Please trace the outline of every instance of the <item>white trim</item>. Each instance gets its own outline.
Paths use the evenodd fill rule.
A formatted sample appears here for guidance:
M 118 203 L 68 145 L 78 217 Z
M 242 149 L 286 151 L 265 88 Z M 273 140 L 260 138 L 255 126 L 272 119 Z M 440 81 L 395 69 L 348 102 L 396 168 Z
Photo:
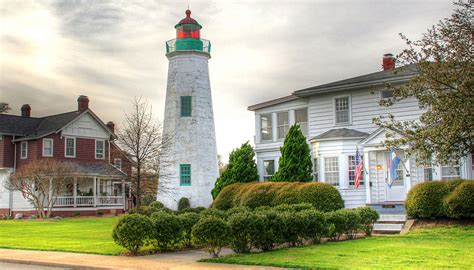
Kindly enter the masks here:
M 322 158 L 323 163 L 322 163 L 324 175 L 323 182 L 329 184 L 338 188 L 342 186 L 341 183 L 341 171 L 340 155 L 323 155 Z M 337 172 L 338 180 L 337 185 L 333 185 L 333 184 L 327 182 L 326 175 L 327 171 L 326 170 L 326 159 L 329 158 L 336 158 L 337 164 Z M 329 173 L 336 173 L 336 171 L 329 171 Z
M 67 136 L 65 137 L 64 138 L 64 156 L 67 158 L 76 158 L 76 149 L 77 147 L 76 143 L 76 139 L 75 137 L 71 137 Z M 74 155 L 72 156 L 68 156 L 67 153 L 67 140 L 69 139 L 73 139 L 74 143 Z
M 95 139 L 95 159 L 104 160 L 105 158 L 105 140 L 103 139 Z M 103 146 L 102 153 L 102 157 L 98 157 L 97 152 L 97 142 L 100 142 L 98 141 L 102 142 L 102 148 Z
M 53 157 L 54 155 L 54 139 L 50 138 L 43 138 L 42 143 L 42 156 L 45 157 Z M 45 152 L 45 141 L 50 141 L 51 143 L 51 155 L 46 155 Z
M 24 141 L 20 143 L 20 159 L 27 159 L 28 157 L 28 141 Z M 26 145 L 25 151 L 25 155 L 23 155 L 24 145 Z
M 352 112 L 351 99 L 351 95 L 342 95 L 338 96 L 334 96 L 333 99 L 332 103 L 333 111 L 333 120 L 334 126 L 347 126 L 352 124 L 352 115 L 351 110 Z M 342 98 L 348 98 L 348 122 L 346 123 L 337 123 L 336 120 L 336 99 L 340 99 Z

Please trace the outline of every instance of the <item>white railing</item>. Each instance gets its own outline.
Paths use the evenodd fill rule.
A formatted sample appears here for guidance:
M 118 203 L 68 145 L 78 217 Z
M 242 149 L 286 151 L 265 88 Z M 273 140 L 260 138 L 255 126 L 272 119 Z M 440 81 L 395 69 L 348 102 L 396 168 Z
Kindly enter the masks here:
M 65 206 L 73 206 L 74 204 L 74 197 L 72 196 L 63 196 L 59 197 L 56 197 L 56 200 L 54 206 L 58 207 Z
M 76 198 L 76 205 L 79 206 L 93 206 L 94 204 L 94 196 L 79 196 L 77 197 Z
M 121 196 L 99 196 L 98 199 L 98 205 L 123 205 L 123 197 Z

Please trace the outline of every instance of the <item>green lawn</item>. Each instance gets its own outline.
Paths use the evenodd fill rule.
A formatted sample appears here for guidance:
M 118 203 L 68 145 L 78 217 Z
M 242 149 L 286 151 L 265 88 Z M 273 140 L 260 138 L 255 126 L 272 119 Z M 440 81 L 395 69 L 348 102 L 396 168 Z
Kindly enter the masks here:
M 450 227 L 439 227 L 419 229 L 413 231 L 406 235 L 378 236 L 350 241 L 337 242 L 278 250 L 264 253 L 256 253 L 245 255 L 233 255 L 221 258 L 202 260 L 209 262 L 275 266 L 297 268 L 416 268 L 421 269 L 444 268 L 462 268 L 469 269 L 474 266 L 474 226 L 452 226 Z
M 26 249 L 37 250 L 62 251 L 111 255 L 119 254 L 125 250 L 123 248 L 115 244 L 112 238 L 112 231 L 113 227 L 118 220 L 118 217 L 104 217 L 102 218 L 87 218 L 65 219 L 58 221 L 26 220 L 12 221 L 0 221 L 0 248 Z

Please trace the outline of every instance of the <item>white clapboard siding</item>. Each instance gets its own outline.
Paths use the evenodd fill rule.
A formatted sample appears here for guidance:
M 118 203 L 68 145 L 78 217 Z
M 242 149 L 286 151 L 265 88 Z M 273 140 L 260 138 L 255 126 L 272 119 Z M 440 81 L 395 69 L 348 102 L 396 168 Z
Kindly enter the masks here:
M 346 208 L 354 208 L 362 206 L 364 206 L 366 201 L 365 186 L 361 186 L 357 189 L 353 188 L 345 189 L 339 189 L 339 191 L 344 201 L 345 207 Z

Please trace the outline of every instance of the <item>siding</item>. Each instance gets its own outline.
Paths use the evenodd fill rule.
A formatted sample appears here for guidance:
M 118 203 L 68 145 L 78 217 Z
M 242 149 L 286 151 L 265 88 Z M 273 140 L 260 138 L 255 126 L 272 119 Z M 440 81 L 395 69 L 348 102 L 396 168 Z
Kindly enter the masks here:
M 0 168 L 12 168 L 14 165 L 14 144 L 12 144 L 12 136 L 8 136 L 4 135 L 0 141 Z

